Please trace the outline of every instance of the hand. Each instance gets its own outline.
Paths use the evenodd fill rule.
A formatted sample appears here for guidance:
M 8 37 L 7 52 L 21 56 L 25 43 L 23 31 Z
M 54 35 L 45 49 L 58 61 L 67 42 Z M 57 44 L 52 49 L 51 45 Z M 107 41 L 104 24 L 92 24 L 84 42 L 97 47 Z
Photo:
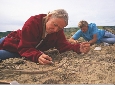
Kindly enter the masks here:
M 45 54 L 43 54 L 38 58 L 38 62 L 41 64 L 52 64 L 52 58 Z
M 76 40 L 70 39 L 69 39 L 67 40 L 72 44 L 80 43 Z
M 82 42 L 80 45 L 80 52 L 84 53 L 88 53 L 90 49 L 90 43 L 86 42 Z

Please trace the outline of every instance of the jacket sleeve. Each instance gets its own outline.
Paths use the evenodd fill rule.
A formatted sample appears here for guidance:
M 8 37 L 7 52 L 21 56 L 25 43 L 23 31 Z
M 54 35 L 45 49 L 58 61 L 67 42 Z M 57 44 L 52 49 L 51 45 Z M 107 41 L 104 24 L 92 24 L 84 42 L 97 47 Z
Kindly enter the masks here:
M 73 39 L 78 40 L 81 36 L 81 29 L 79 29 L 72 37 Z
M 81 53 L 79 47 L 80 49 L 80 44 L 72 44 L 68 42 L 64 34 L 63 30 L 59 32 L 58 31 L 57 38 L 57 42 L 56 47 L 60 52 L 64 52 L 67 51 L 72 50 L 77 53 L 79 53 L 77 54 Z
M 37 28 L 39 28 L 37 23 L 38 23 L 34 17 L 33 16 L 29 18 L 25 23 L 20 34 L 20 39 L 21 37 L 18 47 L 18 51 L 21 56 L 25 57 L 30 60 L 34 62 L 38 62 L 38 57 L 43 53 L 35 48 L 35 46 L 38 44 L 39 40 L 38 42 L 39 38 L 40 30 Z

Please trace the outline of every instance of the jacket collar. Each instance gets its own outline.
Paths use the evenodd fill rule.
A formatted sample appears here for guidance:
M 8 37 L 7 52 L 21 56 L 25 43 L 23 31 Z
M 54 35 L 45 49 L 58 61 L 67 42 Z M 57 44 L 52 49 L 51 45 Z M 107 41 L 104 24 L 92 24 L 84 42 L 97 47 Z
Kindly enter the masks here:
M 47 16 L 43 17 L 42 21 L 43 29 L 42 39 L 44 39 L 46 36 L 46 27 L 47 17 L 45 17 Z

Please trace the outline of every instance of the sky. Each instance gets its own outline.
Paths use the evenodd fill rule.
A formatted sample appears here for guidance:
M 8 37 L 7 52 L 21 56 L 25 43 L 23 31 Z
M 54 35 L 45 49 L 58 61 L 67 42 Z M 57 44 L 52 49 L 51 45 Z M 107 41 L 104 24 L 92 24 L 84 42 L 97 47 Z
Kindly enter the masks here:
M 89 23 L 94 23 L 98 26 L 115 26 L 115 0 L 0 0 L 0 32 L 3 31 L 14 31 L 18 29 L 22 29 L 23 24 L 24 24 L 29 17 L 40 14 L 44 13 L 46 14 L 50 11 L 52 11 L 56 9 L 64 9 L 68 12 L 69 16 L 69 22 L 67 26 L 68 27 L 77 27 L 78 23 L 82 20 L 86 20 Z

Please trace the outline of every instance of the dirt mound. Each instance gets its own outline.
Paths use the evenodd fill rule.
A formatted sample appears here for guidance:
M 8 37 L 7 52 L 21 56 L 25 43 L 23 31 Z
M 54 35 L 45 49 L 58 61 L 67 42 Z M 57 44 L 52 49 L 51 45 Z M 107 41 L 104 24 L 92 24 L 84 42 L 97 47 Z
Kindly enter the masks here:
M 104 44 L 98 45 L 94 44 L 96 45 L 92 45 L 91 48 L 90 52 L 87 54 L 80 54 L 80 55 L 72 51 L 68 51 L 60 54 L 56 49 L 49 50 L 45 52 L 46 54 L 50 55 L 53 59 L 54 64 L 50 65 L 40 65 L 39 63 L 35 63 L 24 59 L 22 58 L 12 58 L 5 60 L 0 63 L 0 82 L 7 82 L 16 81 L 21 84 L 100 84 L 98 83 L 105 84 L 115 84 L 115 45 L 105 46 L 102 45 Z M 95 46 L 96 47 L 99 46 L 101 47 L 101 50 L 94 50 Z

